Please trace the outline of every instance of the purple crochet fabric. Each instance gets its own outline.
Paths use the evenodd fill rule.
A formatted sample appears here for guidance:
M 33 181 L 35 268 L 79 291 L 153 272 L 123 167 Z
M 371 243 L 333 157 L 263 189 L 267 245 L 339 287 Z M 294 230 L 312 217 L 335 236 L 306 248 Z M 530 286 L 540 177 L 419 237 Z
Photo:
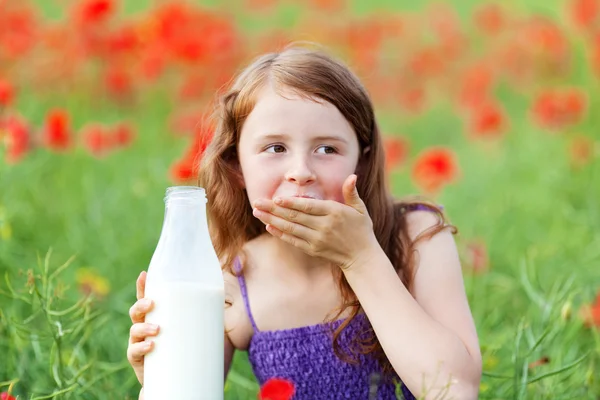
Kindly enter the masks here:
M 260 331 L 257 327 L 250 310 L 244 277 L 241 274 L 238 278 L 246 309 L 254 330 L 248 351 L 249 359 L 255 375 L 261 386 L 269 379 L 275 377 L 287 379 L 293 382 L 297 388 L 293 400 L 347 399 L 358 400 L 368 399 L 393 400 L 403 397 L 396 396 L 394 383 L 390 381 L 380 383 L 375 397 L 369 397 L 370 378 L 381 371 L 377 362 L 373 357 L 359 356 L 360 365 L 350 364 L 338 359 L 333 350 L 331 332 L 341 324 L 342 320 L 327 324 L 321 324 L 290 329 L 270 331 Z M 363 332 L 369 321 L 361 313 L 341 333 L 340 340 L 342 344 L 347 343 L 359 332 Z M 416 399 L 405 386 L 401 384 L 402 394 L 406 400 Z M 235 259 L 235 269 L 240 270 L 239 260 Z M 396 375 L 394 381 L 401 381 Z

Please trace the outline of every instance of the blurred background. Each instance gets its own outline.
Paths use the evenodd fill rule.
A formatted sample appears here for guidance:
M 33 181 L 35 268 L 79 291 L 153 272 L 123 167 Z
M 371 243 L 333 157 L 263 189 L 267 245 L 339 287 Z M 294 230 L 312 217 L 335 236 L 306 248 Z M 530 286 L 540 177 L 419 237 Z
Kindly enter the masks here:
M 387 173 L 394 196 L 423 195 L 443 205 L 448 217 L 459 229 L 457 237 L 469 298 L 479 332 L 485 366 L 480 398 L 501 399 L 600 398 L 600 334 L 600 140 L 598 108 L 600 100 L 600 0 L 443 1 L 367 0 L 188 0 L 0 0 L 0 391 L 15 397 L 81 399 L 136 398 L 140 388 L 125 358 L 130 320 L 127 312 L 135 300 L 135 278 L 146 269 L 160 233 L 164 209 L 163 196 L 167 186 L 194 183 L 197 163 L 213 133 L 208 114 L 216 94 L 251 60 L 264 52 L 276 51 L 292 41 L 316 42 L 347 63 L 360 77 L 371 94 L 385 140 Z M 226 386 L 227 399 L 255 399 L 258 388 L 244 354 L 238 354 Z

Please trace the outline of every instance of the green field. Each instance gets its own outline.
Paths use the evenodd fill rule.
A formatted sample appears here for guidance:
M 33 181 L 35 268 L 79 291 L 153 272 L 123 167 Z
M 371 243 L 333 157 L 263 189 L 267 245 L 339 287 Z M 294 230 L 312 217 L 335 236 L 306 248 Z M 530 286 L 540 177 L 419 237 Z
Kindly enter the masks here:
M 376 20 L 373 13 L 406 16 L 408 31 L 418 25 L 421 30 L 409 38 L 386 38 L 376 54 L 378 69 L 367 73 L 347 43 L 322 42 L 358 69 L 373 92 L 379 121 L 386 138 L 403 137 L 409 144 L 408 155 L 389 171 L 391 187 L 398 198 L 422 191 L 411 170 L 422 149 L 442 145 L 456 153 L 461 173 L 432 196 L 458 228 L 457 242 L 464 264 L 467 291 L 480 338 L 484 367 L 480 399 L 600 399 L 600 319 L 586 324 L 582 307 L 593 303 L 600 290 L 600 121 L 596 111 L 600 105 L 600 77 L 590 65 L 591 34 L 573 25 L 564 1 L 503 1 L 510 19 L 522 21 L 535 14 L 548 16 L 564 35 L 569 50 L 557 62 L 552 45 L 534 50 L 534 62 L 526 65 L 523 80 L 516 82 L 491 58 L 498 74 L 491 95 L 505 110 L 505 127 L 490 139 L 470 134 L 450 89 L 465 65 L 510 40 L 528 42 L 528 37 L 509 33 L 522 25 L 510 23 L 501 39 L 486 39 L 471 22 L 475 0 L 454 1 L 458 25 L 469 41 L 468 49 L 441 75 L 423 77 L 428 100 L 419 112 L 412 112 L 394 103 L 395 93 L 374 90 L 376 81 L 402 73 L 407 54 L 440 39 L 420 22 L 429 21 L 425 2 L 380 0 L 371 2 L 355 0 L 340 12 L 333 25 Z M 12 104 L 0 109 L 0 119 L 19 113 L 31 126 L 32 147 L 16 162 L 9 162 L 7 131 L 0 135 L 0 298 L 0 392 L 9 391 L 20 399 L 136 399 L 140 387 L 125 357 L 130 324 L 128 310 L 135 300 L 135 281 L 140 271 L 146 269 L 158 240 L 164 210 L 163 197 L 166 187 L 177 184 L 169 173 L 174 162 L 182 157 L 192 140 L 189 133 L 176 133 L 170 122 L 180 111 L 205 109 L 218 84 L 209 82 L 201 95 L 185 101 L 176 96 L 179 77 L 196 67 L 211 74 L 223 67 L 217 53 L 194 64 L 175 63 L 161 78 L 133 86 L 134 100 L 113 98 L 97 85 L 99 73 L 112 55 L 87 55 L 72 75 L 57 79 L 45 78 L 55 67 L 41 62 L 51 48 L 4 60 L 0 50 L 0 78 L 5 77 L 19 88 Z M 244 38 L 227 70 L 236 71 L 258 51 L 260 37 L 284 29 L 292 38 L 324 40 L 320 27 L 329 15 L 294 1 L 259 11 L 249 9 L 251 1 L 205 2 L 207 9 L 231 22 Z M 546 88 L 574 86 L 588 98 L 580 117 L 552 129 L 535 122 L 530 108 L 537 92 Z M 82 144 L 79 130 L 89 122 L 114 124 L 129 120 L 136 132 L 134 142 L 98 158 L 90 154 Z M 49 149 L 39 138 L 49 109 L 66 109 L 73 130 L 72 145 L 63 151 Z M 226 399 L 254 399 L 258 389 L 244 353 L 237 354 L 226 385 Z M 32 3 L 39 12 L 38 25 L 64 23 L 63 2 L 39 0 Z M 123 1 L 118 21 L 138 20 L 152 9 L 154 1 Z M 473 247 L 478 245 L 488 262 L 473 261 Z M 572 146 L 580 140 L 583 144 L 574 156 Z

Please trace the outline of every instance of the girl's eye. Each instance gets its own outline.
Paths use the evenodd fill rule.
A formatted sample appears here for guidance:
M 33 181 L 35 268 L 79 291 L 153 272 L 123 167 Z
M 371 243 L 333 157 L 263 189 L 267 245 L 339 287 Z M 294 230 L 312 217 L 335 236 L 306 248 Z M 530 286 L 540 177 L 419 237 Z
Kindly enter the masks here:
M 275 153 L 280 153 L 284 151 L 285 151 L 285 147 L 283 145 L 275 144 L 273 145 L 271 145 L 266 148 L 265 151 Z
M 330 146 L 320 146 L 318 150 L 324 149 L 324 154 L 331 154 L 336 153 L 336 149 L 334 147 Z

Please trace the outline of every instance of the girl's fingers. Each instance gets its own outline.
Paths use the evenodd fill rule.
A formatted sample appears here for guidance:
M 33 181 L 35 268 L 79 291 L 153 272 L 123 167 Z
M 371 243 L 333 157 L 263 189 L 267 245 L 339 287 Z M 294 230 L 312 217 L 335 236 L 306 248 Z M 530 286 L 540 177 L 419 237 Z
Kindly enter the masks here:
M 145 290 L 146 276 L 146 272 L 142 271 L 139 276 L 136 282 L 136 296 L 138 300 L 139 300 L 145 297 Z
M 130 329 L 130 343 L 135 343 L 143 341 L 146 337 L 151 336 L 156 336 L 159 331 L 158 325 L 151 324 L 147 323 L 135 323 Z
M 144 356 L 150 352 L 153 348 L 154 342 L 150 341 L 141 341 L 143 342 L 133 343 L 128 346 L 127 353 L 127 357 L 129 362 L 133 365 L 139 364 L 143 362 Z
M 139 300 L 130 308 L 129 313 L 132 322 L 134 323 L 144 322 L 145 317 L 148 312 L 152 309 L 153 305 L 153 301 L 147 298 L 143 298 Z

